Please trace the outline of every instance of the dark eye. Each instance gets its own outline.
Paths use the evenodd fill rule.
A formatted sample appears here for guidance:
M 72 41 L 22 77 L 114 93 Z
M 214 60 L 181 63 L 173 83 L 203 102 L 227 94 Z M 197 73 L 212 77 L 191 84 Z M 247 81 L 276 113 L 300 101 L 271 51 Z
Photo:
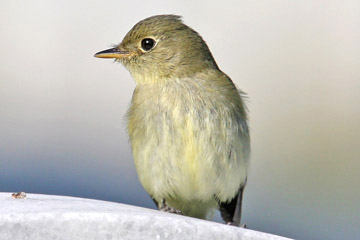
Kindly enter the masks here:
M 155 44 L 155 40 L 154 40 L 150 38 L 146 38 L 141 41 L 141 46 L 143 50 L 147 51 L 151 50 L 154 46 Z

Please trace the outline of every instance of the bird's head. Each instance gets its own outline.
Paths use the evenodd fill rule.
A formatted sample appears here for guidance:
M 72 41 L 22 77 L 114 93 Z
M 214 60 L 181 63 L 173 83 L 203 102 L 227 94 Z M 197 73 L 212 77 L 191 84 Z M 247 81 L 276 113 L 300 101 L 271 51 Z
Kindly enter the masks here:
M 136 24 L 126 35 L 121 43 L 110 49 L 96 53 L 94 57 L 105 58 L 113 58 L 123 64 L 127 68 L 138 83 L 153 82 L 176 78 L 189 77 L 193 74 L 209 68 L 218 68 L 207 45 L 200 35 L 182 22 L 180 17 L 175 15 L 158 15 L 143 20 Z

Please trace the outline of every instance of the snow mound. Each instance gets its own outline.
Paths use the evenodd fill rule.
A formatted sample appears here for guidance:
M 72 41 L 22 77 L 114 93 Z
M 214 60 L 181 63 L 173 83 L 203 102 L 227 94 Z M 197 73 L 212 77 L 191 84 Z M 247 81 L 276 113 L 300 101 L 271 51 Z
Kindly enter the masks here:
M 38 240 L 61 239 L 91 240 L 94 239 L 104 240 L 117 239 L 125 240 L 130 239 L 170 239 L 175 240 L 179 239 L 183 240 L 190 239 L 218 239 L 223 240 L 227 239 L 252 240 L 286 240 L 286 238 L 255 231 L 197 219 L 174 214 L 164 213 L 159 211 L 122 204 L 103 201 L 79 198 L 59 196 L 35 194 L 27 194 L 26 198 L 16 198 L 10 193 L 0 193 L 0 239 L 18 240 L 31 239 Z

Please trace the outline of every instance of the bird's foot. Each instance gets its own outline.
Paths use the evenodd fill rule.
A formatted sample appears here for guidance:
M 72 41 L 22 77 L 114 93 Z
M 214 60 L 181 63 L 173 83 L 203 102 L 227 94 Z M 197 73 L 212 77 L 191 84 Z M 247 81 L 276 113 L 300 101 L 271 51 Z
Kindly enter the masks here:
M 246 230 L 247 226 L 246 224 L 243 224 L 238 227 L 243 228 L 245 228 Z
M 163 206 L 165 207 L 161 207 L 159 210 L 163 212 L 173 213 L 177 214 L 182 215 L 184 214 L 179 210 L 178 210 L 175 208 L 167 206 Z
M 161 205 L 159 208 L 160 211 L 169 213 L 173 213 L 181 215 L 183 215 L 183 213 L 179 210 L 175 208 L 171 207 L 167 205 L 166 206 L 165 200 L 162 200 Z
M 235 222 L 230 221 L 232 222 L 228 222 L 225 224 L 232 226 L 236 226 L 241 228 L 245 228 L 246 229 L 247 228 L 246 224 L 243 224 L 239 226 L 235 224 Z

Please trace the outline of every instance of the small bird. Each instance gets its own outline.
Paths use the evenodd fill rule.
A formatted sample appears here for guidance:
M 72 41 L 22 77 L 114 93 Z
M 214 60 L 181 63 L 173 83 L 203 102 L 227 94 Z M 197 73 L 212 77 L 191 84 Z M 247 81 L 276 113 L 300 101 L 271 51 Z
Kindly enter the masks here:
M 219 69 L 206 43 L 198 33 L 183 23 L 180 16 L 172 15 L 157 15 L 145 19 L 137 23 L 126 35 L 121 43 L 112 48 L 96 53 L 95 58 L 113 58 L 124 65 L 131 74 L 136 83 L 130 106 L 126 115 L 128 132 L 139 180 L 160 210 L 203 219 L 211 218 L 214 213 L 213 209 L 218 208 L 224 221 L 230 225 L 240 226 L 242 198 L 247 178 L 250 150 L 250 140 L 247 119 L 247 111 L 244 101 L 244 93 L 238 90 L 230 78 Z

